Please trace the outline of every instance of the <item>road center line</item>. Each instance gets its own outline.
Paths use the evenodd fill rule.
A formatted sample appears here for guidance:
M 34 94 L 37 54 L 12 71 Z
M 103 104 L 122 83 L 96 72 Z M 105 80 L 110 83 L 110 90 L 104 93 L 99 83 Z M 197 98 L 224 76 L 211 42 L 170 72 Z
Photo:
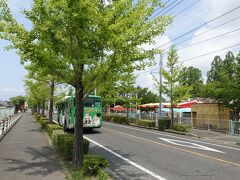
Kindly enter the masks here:
M 160 176 L 149 170 L 138 164 L 137 164 L 134 162 L 130 160 L 115 152 L 96 142 L 85 136 L 84 137 L 84 138 L 100 147 L 114 155 L 123 160 L 134 166 L 148 174 L 157 179 L 162 180 L 166 180 L 166 179 Z
M 179 139 L 181 139 L 189 141 L 201 143 L 210 145 L 215 146 L 216 146 L 229 149 L 240 151 L 240 148 L 229 147 L 227 146 L 216 144 L 211 143 L 197 140 L 190 139 L 176 136 L 172 135 L 165 134 L 161 133 L 148 131 L 146 130 L 140 129 L 129 127 L 125 125 L 120 125 L 111 123 L 103 122 L 106 124 L 119 127 L 122 127 L 126 129 L 130 129 L 134 130 L 148 133 L 153 134 L 160 135 L 164 136 L 171 137 Z
M 140 137 L 139 137 L 125 133 L 110 129 L 106 128 L 102 128 L 119 134 L 120 134 L 131 137 L 145 141 L 156 144 L 167 147 L 174 149 L 180 150 L 180 151 L 189 153 L 195 155 L 203 157 L 214 160 L 221 162 L 222 162 L 232 165 L 240 167 L 240 164 L 233 162 L 218 158 L 206 155 L 199 153 L 189 150 L 184 149 L 177 147 L 169 145 L 154 141 L 150 140 Z

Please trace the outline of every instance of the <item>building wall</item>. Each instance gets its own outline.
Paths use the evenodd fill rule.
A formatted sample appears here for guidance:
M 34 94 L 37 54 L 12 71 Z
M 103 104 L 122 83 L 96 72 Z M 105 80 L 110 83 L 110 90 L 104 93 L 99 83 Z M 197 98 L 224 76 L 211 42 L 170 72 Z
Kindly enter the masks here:
M 220 129 L 227 130 L 229 129 L 230 109 L 225 107 L 221 104 L 213 103 L 201 103 L 203 104 L 198 104 L 192 105 L 192 118 L 193 126 L 195 127 L 199 127 L 216 129 Z

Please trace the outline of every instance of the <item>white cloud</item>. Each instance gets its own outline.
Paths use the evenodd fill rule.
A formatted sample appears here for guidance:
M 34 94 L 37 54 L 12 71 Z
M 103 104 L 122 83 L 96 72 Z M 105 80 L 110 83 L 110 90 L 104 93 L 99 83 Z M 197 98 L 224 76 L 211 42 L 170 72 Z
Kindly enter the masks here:
M 215 39 L 211 40 L 189 47 L 185 49 L 179 50 L 179 57 L 180 57 L 179 61 L 185 60 L 194 57 L 214 51 L 216 51 L 239 43 L 240 41 L 239 31 L 234 32 Z M 185 66 L 193 66 L 199 68 L 202 72 L 203 76 L 206 76 L 207 71 L 210 69 L 210 65 L 213 59 L 216 55 L 220 55 L 223 59 L 227 52 L 231 50 L 236 53 L 236 49 L 240 49 L 240 45 L 238 48 L 232 48 L 224 50 L 223 51 L 214 53 L 210 55 L 195 59 L 189 61 L 184 63 Z M 221 15 L 237 6 L 240 2 L 236 0 L 226 1 L 221 1 L 221 4 L 215 0 L 210 0 L 212 1 L 208 1 L 208 5 L 211 7 L 211 11 L 206 15 L 207 19 L 213 19 L 213 18 Z M 240 23 L 240 19 L 215 29 L 197 37 L 192 39 L 188 44 L 190 45 L 197 42 L 219 35 L 238 28 Z M 239 16 L 240 10 L 236 10 L 236 11 L 223 18 L 219 19 L 219 21 L 212 23 L 207 26 L 200 29 L 196 31 L 194 35 L 210 30 L 209 29 Z
M 173 24 L 168 30 L 171 38 L 174 38 L 179 36 L 186 32 L 187 32 L 203 23 L 208 21 L 221 15 L 240 5 L 240 0 L 213 0 L 205 1 L 207 0 L 202 0 L 194 9 L 188 11 L 187 19 L 179 16 Z M 235 32 L 227 35 L 195 45 L 186 48 L 178 51 L 179 61 L 185 60 L 191 58 L 228 47 L 239 43 L 240 41 L 239 31 Z M 240 49 L 240 45 L 239 47 L 227 49 L 223 51 L 214 53 L 210 55 L 188 61 L 184 63 L 184 66 L 193 66 L 198 68 L 202 71 L 202 75 L 205 80 L 206 78 L 206 72 L 210 69 L 210 65 L 213 59 L 216 55 L 220 55 L 223 59 L 228 50 L 234 51 L 235 55 Z M 199 36 L 191 39 L 183 44 L 182 43 L 182 47 L 222 34 L 240 27 L 240 19 L 236 20 L 209 32 Z M 194 32 L 191 36 L 193 36 L 206 31 L 216 26 L 235 18 L 239 16 L 240 12 L 240 8 L 219 19 L 210 23 Z M 154 88 L 153 83 L 152 76 L 149 71 L 145 73 L 142 70 L 142 74 L 138 76 L 136 84 L 141 86 L 150 88 L 152 91 Z M 166 36 L 157 37 L 156 39 L 159 46 L 168 42 L 169 42 L 169 37 L 165 35 Z M 155 73 L 158 69 L 158 63 L 156 66 L 148 68 L 147 70 L 151 69 L 155 69 Z M 155 47 L 152 45 L 145 45 L 145 48 L 150 48 Z M 181 41 L 189 37 L 189 36 L 180 39 L 174 43 Z M 163 61 L 166 62 L 166 56 L 164 56 Z M 158 62 L 159 56 L 156 57 L 156 62 Z M 163 47 L 165 48 L 171 45 L 171 44 Z M 177 46 L 177 48 L 181 48 L 181 46 Z M 196 22 L 200 21 L 200 23 Z

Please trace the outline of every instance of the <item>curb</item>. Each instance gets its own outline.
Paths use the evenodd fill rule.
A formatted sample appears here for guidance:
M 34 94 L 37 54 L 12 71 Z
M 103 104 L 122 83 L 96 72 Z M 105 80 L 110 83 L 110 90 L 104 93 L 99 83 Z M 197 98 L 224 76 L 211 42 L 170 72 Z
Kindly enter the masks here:
M 23 115 L 24 114 L 20 114 L 17 118 L 16 116 L 16 119 L 13 125 L 4 132 L 3 133 L 0 137 L 0 143 L 2 140 L 7 134 L 15 125 Z

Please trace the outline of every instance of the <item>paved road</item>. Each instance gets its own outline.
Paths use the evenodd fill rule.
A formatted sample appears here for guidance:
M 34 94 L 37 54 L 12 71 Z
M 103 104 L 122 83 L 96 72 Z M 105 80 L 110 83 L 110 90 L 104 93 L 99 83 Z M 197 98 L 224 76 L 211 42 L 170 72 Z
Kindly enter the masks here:
M 180 180 L 240 180 L 240 150 L 239 146 L 229 146 L 222 144 L 214 144 L 210 142 L 197 140 L 189 137 L 154 131 L 139 128 L 103 122 L 103 128 L 95 130 L 91 133 L 84 134 L 91 142 L 91 152 L 104 155 L 110 162 L 110 170 L 114 175 L 115 179 L 157 179 Z
M 21 180 L 59 180 L 66 179 L 52 149 L 48 142 L 47 137 L 40 132 L 40 126 L 33 119 L 31 113 L 24 113 L 22 118 L 18 122 L 11 130 L 3 139 L 0 143 L 0 180 L 12 180 L 14 179 Z

